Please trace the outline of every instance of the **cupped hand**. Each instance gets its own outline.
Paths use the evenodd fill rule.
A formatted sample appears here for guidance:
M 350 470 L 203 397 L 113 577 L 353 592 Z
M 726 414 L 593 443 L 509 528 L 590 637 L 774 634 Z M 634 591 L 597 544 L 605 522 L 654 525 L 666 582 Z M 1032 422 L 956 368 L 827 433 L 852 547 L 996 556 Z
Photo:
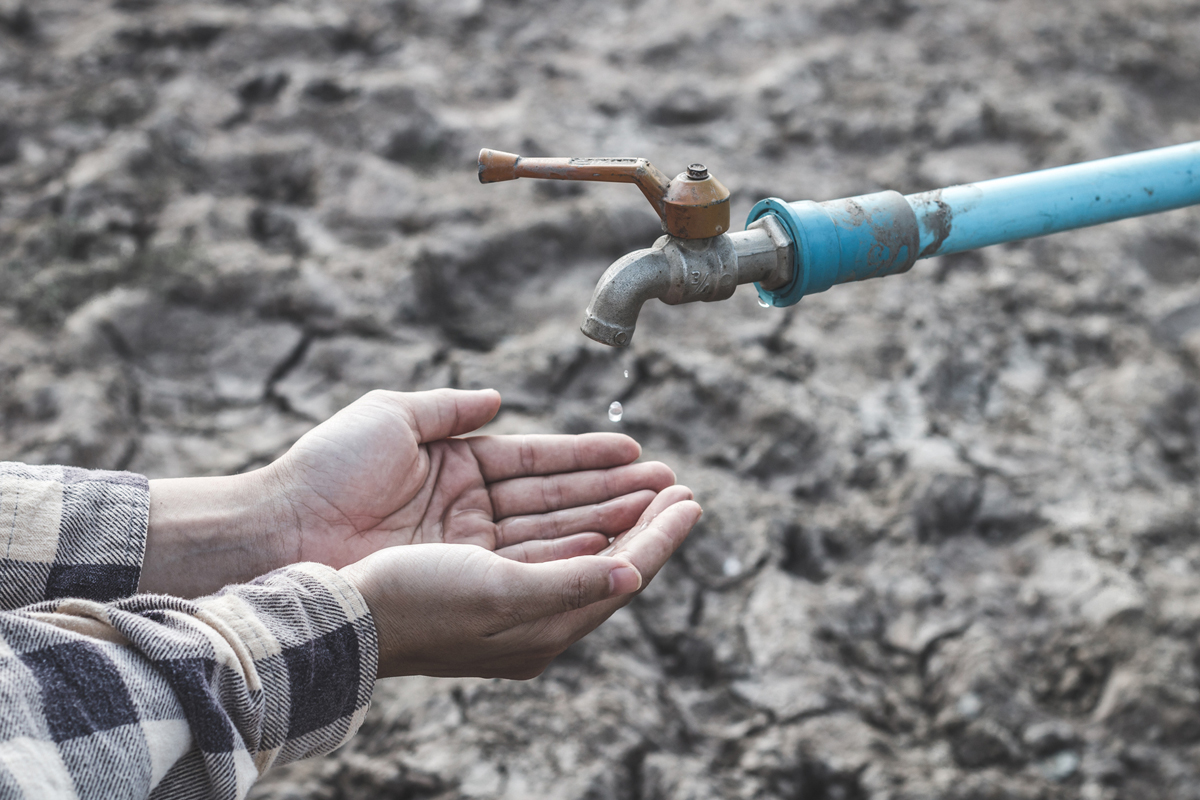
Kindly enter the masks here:
M 267 468 L 292 516 L 296 533 L 294 560 L 317 561 L 341 568 L 387 546 L 423 543 L 473 544 L 506 556 L 536 561 L 594 553 L 608 544 L 609 538 L 630 527 L 659 491 L 674 483 L 673 472 L 661 463 L 634 464 L 641 451 L 634 439 L 618 434 L 487 436 L 457 438 L 487 423 L 499 409 L 500 395 L 493 391 L 438 390 L 414 393 L 377 391 L 369 393 L 302 437 L 284 456 Z
M 477 545 L 511 559 L 542 561 L 595 553 L 607 546 L 610 538 L 631 526 L 659 491 L 674 483 L 673 472 L 660 462 L 635 463 L 641 449 L 631 438 L 617 434 L 482 436 L 459 438 L 488 422 L 500 408 L 498 392 L 437 390 L 412 393 L 373 391 L 305 434 L 287 453 L 267 467 L 239 476 L 151 481 L 150 523 L 140 589 L 193 597 L 298 561 L 317 561 L 340 569 L 388 546 L 429 543 Z
M 603 622 L 651 580 L 698 520 L 702 511 L 686 487 L 673 486 L 658 494 L 633 527 L 619 535 L 603 553 L 535 563 L 503 558 L 482 548 L 445 544 L 431 544 L 383 549 L 340 571 L 361 591 L 372 612 L 379 639 L 379 676 L 412 675 L 498 677 L 525 679 L 539 675 L 556 655 Z

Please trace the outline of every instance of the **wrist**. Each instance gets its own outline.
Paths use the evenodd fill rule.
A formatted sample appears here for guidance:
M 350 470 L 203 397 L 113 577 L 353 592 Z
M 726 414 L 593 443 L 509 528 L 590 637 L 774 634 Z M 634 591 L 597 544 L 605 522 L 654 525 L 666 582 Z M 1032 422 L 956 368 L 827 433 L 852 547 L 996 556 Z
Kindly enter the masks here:
M 382 606 L 382 599 L 379 594 L 379 586 L 370 569 L 360 561 L 337 570 L 339 576 L 349 584 L 362 598 L 369 612 L 375 630 L 377 651 L 377 678 L 394 677 L 403 674 L 410 674 L 397 667 L 396 649 L 390 618 Z
M 146 550 L 138 591 L 166 593 L 188 597 L 210 593 L 230 583 L 245 582 L 291 561 L 287 549 L 287 528 L 282 522 L 285 502 L 264 471 L 231 476 L 151 480 L 150 485 L 150 511 Z

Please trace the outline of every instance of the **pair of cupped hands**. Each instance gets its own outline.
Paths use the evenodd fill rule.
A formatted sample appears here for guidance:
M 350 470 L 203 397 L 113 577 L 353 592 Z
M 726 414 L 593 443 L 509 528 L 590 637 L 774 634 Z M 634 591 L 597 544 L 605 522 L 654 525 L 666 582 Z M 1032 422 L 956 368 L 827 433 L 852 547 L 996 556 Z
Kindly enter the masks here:
M 702 513 L 689 488 L 675 484 L 674 472 L 659 462 L 636 463 L 642 449 L 633 439 L 621 434 L 465 436 L 495 417 L 501 398 L 496 391 L 437 390 L 411 393 L 373 391 L 305 434 L 285 455 L 262 469 L 236 476 L 150 481 L 150 523 L 140 590 L 196 597 L 292 563 L 319 562 L 335 568 L 363 594 L 376 624 L 380 650 L 378 674 L 528 678 L 540 674 L 555 656 L 599 625 L 647 584 L 681 543 Z

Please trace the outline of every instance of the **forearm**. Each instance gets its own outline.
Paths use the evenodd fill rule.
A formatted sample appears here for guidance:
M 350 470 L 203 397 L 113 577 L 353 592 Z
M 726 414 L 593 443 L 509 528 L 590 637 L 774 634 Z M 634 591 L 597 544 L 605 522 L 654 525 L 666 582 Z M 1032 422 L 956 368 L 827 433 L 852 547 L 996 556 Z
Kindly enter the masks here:
M 18 787 L 28 796 L 43 796 L 54 785 L 75 786 L 80 798 L 118 797 L 183 794 L 237 800 L 269 765 L 330 752 L 359 728 L 373 689 L 377 653 L 375 628 L 360 594 L 332 569 L 305 563 L 194 601 L 142 594 L 108 604 L 74 599 L 48 602 L 0 614 L 0 714 L 6 722 L 0 733 L 0 751 L 34 757 L 0 759 L 0 787 Z
M 265 470 L 235 476 L 150 480 L 149 528 L 138 591 L 190 597 L 211 593 L 228 584 L 245 582 L 297 559 L 297 554 L 288 552 L 288 537 L 280 529 L 280 519 L 286 519 L 286 509 Z

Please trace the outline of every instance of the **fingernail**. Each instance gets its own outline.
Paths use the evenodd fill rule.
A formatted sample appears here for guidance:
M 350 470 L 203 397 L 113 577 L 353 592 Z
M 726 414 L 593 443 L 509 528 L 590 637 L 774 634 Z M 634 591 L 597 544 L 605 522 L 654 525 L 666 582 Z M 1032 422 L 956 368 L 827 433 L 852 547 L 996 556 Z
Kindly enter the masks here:
M 610 596 L 617 596 L 634 592 L 641 588 L 642 578 L 639 572 L 630 566 L 616 568 L 610 572 Z

